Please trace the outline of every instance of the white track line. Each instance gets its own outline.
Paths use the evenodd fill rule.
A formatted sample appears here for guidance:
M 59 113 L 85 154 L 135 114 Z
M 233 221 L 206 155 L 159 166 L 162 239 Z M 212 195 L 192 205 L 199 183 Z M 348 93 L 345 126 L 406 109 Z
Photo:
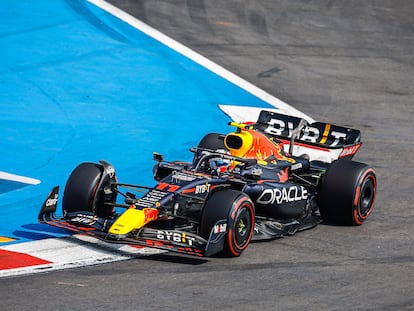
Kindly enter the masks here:
M 309 119 L 307 115 L 284 102 L 247 81 L 224 68 L 184 45 L 146 24 L 118 8 L 103 0 L 87 0 L 91 3 L 114 16 L 158 41 L 202 66 L 208 69 L 223 78 L 245 90 L 273 106 L 286 112 L 284 113 L 295 115 L 302 118 Z
M 5 180 L 16 182 L 18 182 L 32 185 L 36 185 L 40 183 L 40 180 L 32 178 L 22 176 L 9 173 L 2 171 L 0 171 L 0 179 Z

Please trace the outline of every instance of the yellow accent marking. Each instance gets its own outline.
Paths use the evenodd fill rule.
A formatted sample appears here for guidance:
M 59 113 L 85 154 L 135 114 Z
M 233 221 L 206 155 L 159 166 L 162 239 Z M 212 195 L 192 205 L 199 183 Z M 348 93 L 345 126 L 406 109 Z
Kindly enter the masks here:
M 240 129 L 244 129 L 246 128 L 246 124 L 235 122 L 233 121 L 228 124 L 231 126 L 233 126 Z
M 326 142 L 328 138 L 328 134 L 329 136 L 331 126 L 330 124 L 326 124 L 322 139 L 320 141 L 321 144 L 327 143 Z
M 123 235 L 128 233 L 133 230 L 138 229 L 145 225 L 145 215 L 144 211 L 135 209 L 136 208 L 130 208 L 125 211 L 112 225 L 109 230 L 109 233 L 119 235 Z
M 13 241 L 17 240 L 16 238 L 12 238 L 3 236 L 0 236 L 0 243 L 4 243 Z
M 237 136 L 241 139 L 242 143 L 242 147 L 241 145 L 240 148 L 236 149 L 230 148 L 226 143 L 226 138 L 224 141 L 226 147 L 230 152 L 233 156 L 242 157 L 246 154 L 252 146 L 253 144 L 253 138 L 251 134 L 247 131 L 242 130 L 240 133 L 231 133 L 226 136 Z

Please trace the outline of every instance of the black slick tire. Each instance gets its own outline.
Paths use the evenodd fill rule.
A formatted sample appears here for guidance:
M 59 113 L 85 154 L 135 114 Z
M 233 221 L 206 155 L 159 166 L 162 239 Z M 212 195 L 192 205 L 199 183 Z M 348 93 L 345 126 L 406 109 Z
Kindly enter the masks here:
M 325 222 L 342 225 L 361 225 L 369 216 L 373 210 L 375 201 L 377 184 L 375 170 L 366 164 L 345 159 L 339 159 L 331 164 L 328 168 L 322 180 L 320 187 L 318 198 L 318 203 L 322 218 Z
M 199 148 L 215 150 L 226 150 L 226 147 L 225 147 L 223 135 L 218 133 L 209 133 L 202 138 L 198 145 Z
M 254 227 L 254 206 L 249 196 L 239 191 L 228 189 L 214 192 L 207 202 L 202 212 L 200 222 L 200 234 L 203 238 L 208 239 L 211 231 L 216 222 L 220 220 L 227 219 L 227 231 L 225 239 L 223 254 L 228 257 L 236 257 L 240 256 L 250 243 Z
M 98 188 L 102 177 L 103 169 L 102 165 L 94 163 L 85 162 L 78 165 L 72 172 L 67 181 L 64 191 L 62 205 L 64 214 L 69 213 L 84 211 L 93 213 L 100 217 L 106 218 L 111 216 L 113 212 L 113 208 L 104 205 L 102 195 Z

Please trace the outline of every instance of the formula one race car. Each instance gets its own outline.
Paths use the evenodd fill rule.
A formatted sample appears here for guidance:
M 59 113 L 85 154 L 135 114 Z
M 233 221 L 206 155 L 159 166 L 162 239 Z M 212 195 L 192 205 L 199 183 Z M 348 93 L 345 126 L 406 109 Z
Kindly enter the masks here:
M 303 119 L 263 110 L 256 123 L 229 123 L 237 129 L 227 135 L 208 133 L 192 151 L 194 155 L 192 162 L 166 162 L 159 153 L 154 153 L 154 178 L 157 182 L 154 187 L 118 183 L 114 167 L 104 160 L 99 163 L 82 163 L 73 170 L 65 186 L 62 204 L 63 217 L 55 217 L 58 201 L 58 186 L 53 189 L 44 203 L 39 215 L 39 222 L 93 236 L 111 243 L 121 243 L 144 246 L 198 256 L 209 256 L 219 253 L 232 257 L 239 256 L 253 240 L 270 240 L 313 227 L 322 222 L 343 225 L 361 225 L 371 213 L 376 195 L 376 174 L 370 166 L 350 160 L 361 146 L 359 130 L 318 122 L 309 124 Z M 116 202 L 119 197 L 123 197 L 123 203 Z

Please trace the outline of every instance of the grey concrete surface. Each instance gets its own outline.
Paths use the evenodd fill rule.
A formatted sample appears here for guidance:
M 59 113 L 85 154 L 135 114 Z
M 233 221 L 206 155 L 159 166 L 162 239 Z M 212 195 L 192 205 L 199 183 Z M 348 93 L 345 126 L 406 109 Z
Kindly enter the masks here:
M 209 0 L 111 0 L 110 2 L 316 119 L 361 129 L 364 145 L 355 159 L 370 164 L 377 170 L 379 187 L 375 211 L 363 226 L 350 228 L 322 225 L 294 236 L 266 243 L 253 243 L 239 259 L 216 258 L 205 260 L 192 259 L 171 255 L 162 255 L 117 263 L 31 276 L 1 280 L 2 304 L 8 310 L 29 310 L 32 306 L 39 310 L 268 310 L 414 310 L 414 210 L 412 202 L 414 185 L 413 135 L 414 107 L 414 1 L 406 0 L 339 1 L 331 0 Z

